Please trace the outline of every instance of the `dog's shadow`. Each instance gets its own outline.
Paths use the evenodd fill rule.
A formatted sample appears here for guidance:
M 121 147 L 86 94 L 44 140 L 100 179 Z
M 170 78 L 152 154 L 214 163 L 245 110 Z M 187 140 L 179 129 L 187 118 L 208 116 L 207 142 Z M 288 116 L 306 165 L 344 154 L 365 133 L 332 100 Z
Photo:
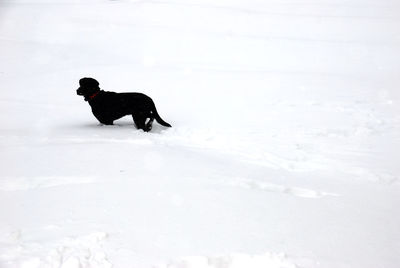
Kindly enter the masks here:
M 150 132 L 145 132 L 141 129 L 137 129 L 133 122 L 126 121 L 121 120 L 119 121 L 115 121 L 113 125 L 106 125 L 99 123 L 93 122 L 95 123 L 88 123 L 76 124 L 72 126 L 73 128 L 78 129 L 88 129 L 97 131 L 101 132 L 102 130 L 106 130 L 108 133 L 113 132 L 121 132 L 122 129 L 124 133 L 127 129 L 129 131 L 133 131 L 138 133 L 159 134 L 168 129 L 168 128 L 155 124 L 153 124 L 152 129 Z

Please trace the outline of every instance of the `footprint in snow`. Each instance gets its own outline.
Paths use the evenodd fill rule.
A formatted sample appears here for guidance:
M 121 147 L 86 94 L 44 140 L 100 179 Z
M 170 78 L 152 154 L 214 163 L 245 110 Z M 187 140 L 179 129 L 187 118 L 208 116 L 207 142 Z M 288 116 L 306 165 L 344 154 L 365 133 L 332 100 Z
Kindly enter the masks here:
M 243 182 L 237 183 L 237 185 L 248 189 L 252 189 L 265 191 L 270 192 L 288 194 L 296 197 L 316 199 L 325 197 L 330 196 L 339 196 L 338 194 L 319 191 L 314 190 L 305 188 L 297 187 L 288 187 L 283 185 L 267 183 L 257 182 L 252 181 Z

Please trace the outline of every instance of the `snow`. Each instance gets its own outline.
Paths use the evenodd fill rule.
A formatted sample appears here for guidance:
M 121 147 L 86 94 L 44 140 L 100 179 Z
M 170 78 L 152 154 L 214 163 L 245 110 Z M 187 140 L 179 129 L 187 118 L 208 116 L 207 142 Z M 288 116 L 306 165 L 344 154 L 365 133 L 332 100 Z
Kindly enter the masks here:
M 0 2 L 0 209 L 0 268 L 63 267 L 218 268 L 315 268 L 397 268 L 400 264 L 400 167 L 398 161 L 400 157 L 400 76 L 400 4 L 393 0 L 325 0 L 321 1 L 231 0 L 144 1 L 68 0 L 5 0 Z M 101 89 L 120 92 L 133 91 L 142 92 L 152 97 L 162 118 L 173 125 L 171 129 L 155 124 L 151 133 L 145 133 L 136 129 L 128 116 L 112 126 L 102 126 L 97 122 L 83 98 L 75 94 L 81 77 L 93 77 L 99 80 Z

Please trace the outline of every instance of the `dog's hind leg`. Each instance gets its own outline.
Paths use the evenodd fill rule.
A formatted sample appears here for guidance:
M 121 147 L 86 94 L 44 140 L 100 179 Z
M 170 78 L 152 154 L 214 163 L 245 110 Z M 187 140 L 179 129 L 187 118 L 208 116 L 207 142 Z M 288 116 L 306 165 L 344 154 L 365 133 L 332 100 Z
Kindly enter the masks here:
M 145 123 L 146 122 L 144 131 L 150 131 L 152 128 L 152 124 L 154 120 L 154 118 L 152 117 L 150 118 L 146 118 L 146 119 Z
M 142 129 L 143 131 L 148 132 L 152 129 L 152 124 L 154 120 L 154 117 L 151 115 L 146 115 L 142 113 L 133 115 L 132 116 L 135 124 L 138 129 Z
M 132 115 L 133 119 L 135 124 L 138 129 L 142 129 L 144 131 L 150 131 L 146 129 L 146 118 L 139 114 L 140 115 Z

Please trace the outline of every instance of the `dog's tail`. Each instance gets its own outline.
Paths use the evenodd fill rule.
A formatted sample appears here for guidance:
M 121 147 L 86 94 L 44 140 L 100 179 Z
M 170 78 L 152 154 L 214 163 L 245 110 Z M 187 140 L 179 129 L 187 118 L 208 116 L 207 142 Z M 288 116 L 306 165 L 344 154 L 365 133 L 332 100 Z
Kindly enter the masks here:
M 152 113 L 153 111 L 154 118 L 157 122 L 163 126 L 168 127 L 172 127 L 171 125 L 163 120 L 158 113 L 156 108 L 154 102 L 152 102 L 153 106 Z

